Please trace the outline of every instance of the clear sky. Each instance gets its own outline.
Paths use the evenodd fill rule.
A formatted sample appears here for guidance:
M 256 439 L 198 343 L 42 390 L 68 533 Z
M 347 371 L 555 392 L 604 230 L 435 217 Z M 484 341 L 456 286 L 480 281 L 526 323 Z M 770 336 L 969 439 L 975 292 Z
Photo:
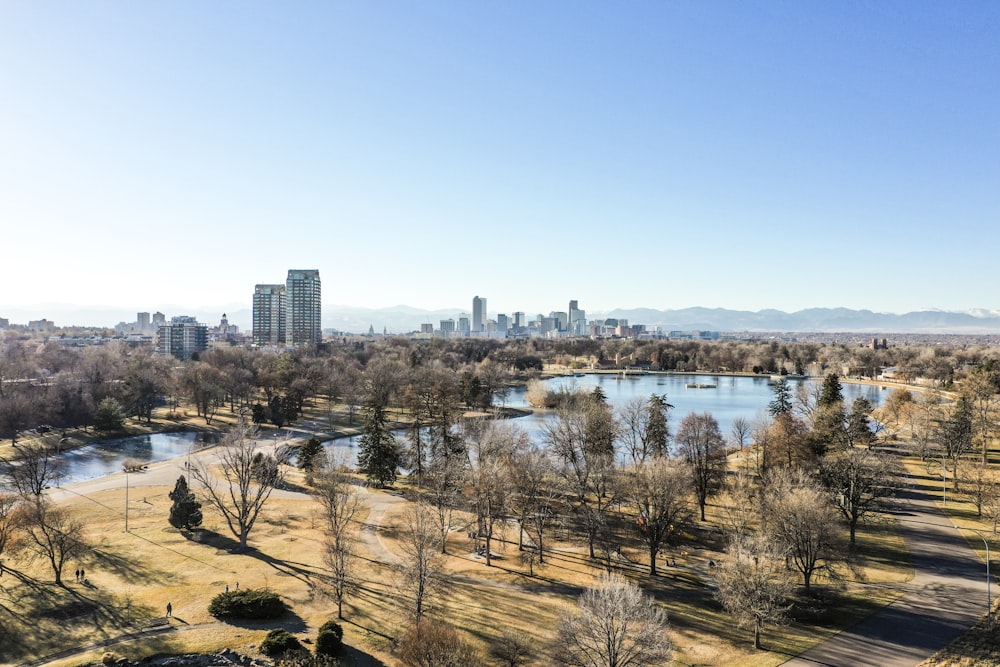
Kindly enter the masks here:
M 283 282 L 288 268 L 320 269 L 325 304 L 470 309 L 473 295 L 487 296 L 490 312 L 563 310 L 571 297 L 590 312 L 617 307 L 779 309 L 840 306 L 880 311 L 1000 309 L 1000 2 L 844 1 L 467 2 L 259 2 L 0 0 L 0 308 L 50 302 L 156 309 L 159 304 L 250 304 L 254 283 Z

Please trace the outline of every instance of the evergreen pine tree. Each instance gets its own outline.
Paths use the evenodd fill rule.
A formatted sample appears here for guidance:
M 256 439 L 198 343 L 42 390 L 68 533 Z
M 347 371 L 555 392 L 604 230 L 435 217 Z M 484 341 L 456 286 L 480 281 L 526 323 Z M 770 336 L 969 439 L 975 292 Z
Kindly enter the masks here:
M 318 438 L 311 437 L 299 448 L 296 462 L 299 468 L 307 471 L 312 472 L 314 467 L 315 459 L 323 450 L 322 444 Z
M 387 427 L 384 407 L 377 402 L 367 408 L 365 422 L 359 444 L 358 460 L 360 469 L 366 476 L 369 483 L 379 488 L 390 486 L 396 481 L 398 468 L 401 461 L 401 455 L 394 436 Z
M 838 375 L 834 373 L 830 373 L 825 377 L 820 396 L 818 400 L 818 405 L 823 408 L 833 407 L 842 403 L 843 399 L 842 388 Z
M 774 394 L 774 398 L 769 405 L 769 411 L 772 417 L 776 418 L 782 415 L 790 415 L 792 410 L 792 396 L 791 389 L 786 378 L 783 377 L 773 384 L 772 389 Z
M 647 415 L 646 430 L 647 449 L 658 455 L 666 455 L 670 438 L 669 423 L 669 411 L 673 406 L 666 401 L 666 394 L 660 395 L 652 394 L 647 402 L 646 411 Z
M 184 529 L 190 529 L 198 527 L 202 523 L 203 517 L 200 503 L 193 492 L 191 492 L 185 477 L 181 475 L 176 482 L 175 487 L 167 496 L 173 501 L 168 519 L 169 523 L 175 528 Z

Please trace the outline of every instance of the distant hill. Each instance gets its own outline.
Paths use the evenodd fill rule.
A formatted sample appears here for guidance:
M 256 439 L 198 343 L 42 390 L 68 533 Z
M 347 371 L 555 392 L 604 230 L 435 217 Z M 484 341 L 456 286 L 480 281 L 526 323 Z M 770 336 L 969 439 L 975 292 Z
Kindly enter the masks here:
M 929 310 L 899 314 L 837 308 L 811 308 L 790 313 L 778 310 L 743 311 L 718 308 L 693 307 L 677 310 L 644 308 L 615 309 L 605 313 L 590 311 L 587 317 L 626 319 L 632 324 L 643 324 L 652 329 L 765 332 L 848 332 L 881 334 L 902 333 L 925 334 L 1000 334 L 1000 312 L 981 309 L 965 312 Z M 373 327 L 376 332 L 403 333 L 419 330 L 421 324 L 429 323 L 438 329 L 441 319 L 456 318 L 470 309 L 426 310 L 403 305 L 381 308 L 364 308 L 326 303 L 323 308 L 323 327 L 362 334 Z M 35 307 L 7 308 L 0 306 L 0 317 L 8 318 L 13 323 L 23 324 L 30 320 L 46 318 L 60 325 L 113 326 L 119 322 L 135 322 L 137 309 L 96 306 L 77 307 L 64 304 L 43 304 Z M 187 308 L 180 306 L 149 307 L 142 310 L 163 311 L 169 317 L 176 315 L 191 315 L 208 325 L 216 325 L 224 312 L 230 322 L 247 331 L 251 324 L 252 313 L 247 304 L 229 304 L 216 307 Z

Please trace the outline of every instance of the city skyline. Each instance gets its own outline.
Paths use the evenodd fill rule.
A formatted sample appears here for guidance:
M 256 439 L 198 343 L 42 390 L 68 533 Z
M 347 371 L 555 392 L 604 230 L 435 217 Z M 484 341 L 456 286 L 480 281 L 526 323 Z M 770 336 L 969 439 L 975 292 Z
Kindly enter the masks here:
M 327 278 L 327 305 L 448 309 L 468 303 L 471 284 L 496 309 L 548 313 L 573 294 L 594 313 L 627 306 L 675 309 L 696 306 L 745 310 L 839 307 L 897 313 L 924 310 L 1000 309 L 991 269 L 998 238 L 1000 163 L 1000 57 L 995 35 L 1000 6 L 980 1 L 954 5 L 896 0 L 878 4 L 646 3 L 625 8 L 598 3 L 404 4 L 199 5 L 4 3 L 0 14 L 0 213 L 8 252 L 0 266 L 0 316 L 37 304 L 116 305 L 142 310 L 250 304 L 247 287 L 292 265 L 316 267 Z

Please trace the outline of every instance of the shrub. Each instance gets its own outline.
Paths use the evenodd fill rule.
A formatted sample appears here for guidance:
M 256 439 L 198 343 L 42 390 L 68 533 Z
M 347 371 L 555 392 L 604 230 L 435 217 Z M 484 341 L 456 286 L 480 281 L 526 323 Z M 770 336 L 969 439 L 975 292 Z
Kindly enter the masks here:
M 315 651 L 317 655 L 334 656 L 340 654 L 342 647 L 343 628 L 336 622 L 331 620 L 323 624 L 319 629 L 316 641 Z
M 221 619 L 228 618 L 253 619 L 271 619 L 280 617 L 287 611 L 287 607 L 277 594 L 269 591 L 253 589 L 245 589 L 221 593 L 215 596 L 209 606 L 208 610 L 211 615 Z
M 283 629 L 271 629 L 260 646 L 260 651 L 266 655 L 273 657 L 281 655 L 289 651 L 300 651 L 304 648 L 296 636 Z
M 424 620 L 417 626 L 411 627 L 400 641 L 397 657 L 404 667 L 481 667 L 484 661 L 474 647 L 462 638 L 454 628 L 445 624 Z

